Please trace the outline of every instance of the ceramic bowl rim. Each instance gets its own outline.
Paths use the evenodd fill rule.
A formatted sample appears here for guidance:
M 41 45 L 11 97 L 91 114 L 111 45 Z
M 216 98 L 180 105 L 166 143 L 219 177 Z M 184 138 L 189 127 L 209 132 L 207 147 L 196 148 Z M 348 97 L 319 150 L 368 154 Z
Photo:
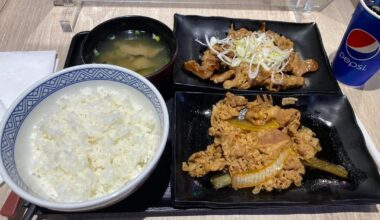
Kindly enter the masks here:
M 150 88 L 159 101 L 162 110 L 163 118 L 163 126 L 161 139 L 156 151 L 149 163 L 139 175 L 125 185 L 114 192 L 98 198 L 81 202 L 67 203 L 52 201 L 35 196 L 21 188 L 13 181 L 4 167 L 2 154 L 0 154 L 0 173 L 4 180 L 15 193 L 27 201 L 40 206 L 56 210 L 67 211 L 78 211 L 94 209 L 113 201 L 125 196 L 125 197 L 132 193 L 150 174 L 154 169 L 158 162 L 165 148 L 168 136 L 169 128 L 169 119 L 166 104 L 162 96 L 155 86 L 144 77 L 139 74 L 128 69 L 112 65 L 104 64 L 85 64 L 64 69 L 48 76 L 34 83 L 21 93 L 8 109 L 4 115 L 0 124 L 0 138 L 2 137 L 6 123 L 9 117 L 14 111 L 16 106 L 32 91 L 43 83 L 62 74 L 90 68 L 110 69 L 122 72 L 137 78 Z

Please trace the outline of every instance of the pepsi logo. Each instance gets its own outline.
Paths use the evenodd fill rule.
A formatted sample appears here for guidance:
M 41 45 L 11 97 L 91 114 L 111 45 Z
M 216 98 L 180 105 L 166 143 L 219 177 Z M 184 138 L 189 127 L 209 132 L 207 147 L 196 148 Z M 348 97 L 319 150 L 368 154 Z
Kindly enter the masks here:
M 346 42 L 346 49 L 348 54 L 353 58 L 357 60 L 362 60 L 360 61 L 368 60 L 374 57 L 378 54 L 380 49 L 380 45 L 377 39 L 367 32 L 361 29 L 353 29 L 348 35 Z

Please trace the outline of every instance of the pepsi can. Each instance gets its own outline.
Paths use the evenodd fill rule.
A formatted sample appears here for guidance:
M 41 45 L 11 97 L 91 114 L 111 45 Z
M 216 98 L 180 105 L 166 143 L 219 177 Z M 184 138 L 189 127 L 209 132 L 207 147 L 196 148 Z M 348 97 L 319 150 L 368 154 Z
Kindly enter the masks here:
M 345 34 L 335 56 L 332 66 L 333 72 L 338 81 L 351 86 L 361 86 L 380 69 L 380 46 L 379 42 L 380 38 L 380 16 L 370 9 L 366 4 L 366 0 L 361 0 L 354 12 Z

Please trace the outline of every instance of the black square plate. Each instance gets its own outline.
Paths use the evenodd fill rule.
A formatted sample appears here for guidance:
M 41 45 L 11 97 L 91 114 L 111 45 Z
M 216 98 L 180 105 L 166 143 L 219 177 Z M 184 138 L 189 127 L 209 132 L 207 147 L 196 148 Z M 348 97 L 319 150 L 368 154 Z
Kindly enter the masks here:
M 236 191 L 228 187 L 217 191 L 212 188 L 208 177 L 200 178 L 193 178 L 181 170 L 181 164 L 193 153 L 205 149 L 207 145 L 212 143 L 212 139 L 208 134 L 212 105 L 224 98 L 224 94 L 206 93 L 177 92 L 175 96 L 175 128 L 173 143 L 172 201 L 174 206 L 179 207 L 237 208 L 252 208 L 262 206 L 316 205 L 380 203 L 380 177 L 375 165 L 367 150 L 362 134 L 357 124 L 351 107 L 346 97 L 339 95 L 294 95 L 299 99 L 295 105 L 286 106 L 286 108 L 292 107 L 300 110 L 302 114 L 301 123 L 314 131 L 319 139 L 323 150 L 316 155 L 322 159 L 344 166 L 349 172 L 349 179 L 345 180 L 324 172 L 307 169 L 301 187 L 292 187 L 284 191 L 262 192 L 257 195 L 253 195 L 250 189 Z M 280 106 L 282 95 L 273 95 L 274 103 Z M 254 94 L 244 95 L 250 100 L 256 98 Z
M 183 62 L 193 59 L 198 60 L 205 48 L 194 40 L 197 39 L 203 41 L 206 34 L 209 36 L 217 36 L 223 39 L 232 23 L 236 29 L 244 27 L 250 30 L 258 30 L 260 23 L 265 22 L 268 30 L 272 30 L 289 38 L 295 42 L 295 51 L 300 53 L 301 57 L 315 59 L 319 65 L 319 70 L 314 73 L 309 73 L 305 75 L 305 85 L 301 88 L 296 88 L 280 92 L 283 93 L 341 93 L 340 89 L 335 79 L 332 74 L 330 64 L 323 46 L 320 34 L 316 23 L 293 23 L 273 21 L 266 21 L 242 19 L 236 19 L 221 17 L 213 17 L 187 16 L 175 14 L 174 19 L 174 32 L 178 41 L 178 55 L 173 74 L 173 78 L 175 87 L 182 90 L 201 91 L 225 91 L 221 84 L 215 84 L 210 81 L 201 79 L 189 72 L 183 69 Z M 252 88 L 248 90 L 240 90 L 236 89 L 230 90 L 237 92 L 245 92 L 250 91 L 257 92 L 261 92 L 262 88 Z

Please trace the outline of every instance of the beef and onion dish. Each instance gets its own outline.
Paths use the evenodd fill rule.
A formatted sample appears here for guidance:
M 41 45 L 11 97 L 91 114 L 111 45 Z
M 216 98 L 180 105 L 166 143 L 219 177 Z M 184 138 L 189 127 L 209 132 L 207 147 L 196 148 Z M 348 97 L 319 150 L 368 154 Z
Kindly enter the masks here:
M 227 93 L 225 98 L 214 105 L 212 109 L 211 126 L 207 132 L 213 138 L 213 142 L 205 150 L 193 153 L 182 165 L 182 170 L 193 177 L 202 177 L 210 173 L 214 175 L 210 180 L 215 189 L 231 185 L 233 189 L 248 188 L 253 188 L 253 194 L 261 191 L 284 190 L 293 185 L 299 187 L 305 174 L 305 166 L 325 171 L 333 174 L 342 178 L 348 178 L 348 173 L 344 167 L 321 160 L 316 157 L 317 153 L 322 150 L 319 140 L 313 130 L 302 125 L 300 121 L 301 117 L 300 111 L 294 108 L 283 108 L 274 104 L 271 96 L 259 96 L 253 101 L 249 101 L 246 97 Z

